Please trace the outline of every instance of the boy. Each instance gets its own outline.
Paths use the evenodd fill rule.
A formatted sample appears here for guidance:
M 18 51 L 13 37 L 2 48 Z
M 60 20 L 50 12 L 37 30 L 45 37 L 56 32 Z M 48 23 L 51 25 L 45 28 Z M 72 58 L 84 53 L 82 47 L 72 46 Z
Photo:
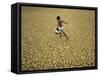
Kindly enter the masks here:
M 62 23 L 68 24 L 68 23 L 60 19 L 60 16 L 58 16 L 56 17 L 57 21 L 57 27 L 55 31 L 57 32 L 55 33 L 60 33 L 60 37 L 61 35 L 62 32 L 68 39 L 67 35 L 63 32 L 63 27 Z

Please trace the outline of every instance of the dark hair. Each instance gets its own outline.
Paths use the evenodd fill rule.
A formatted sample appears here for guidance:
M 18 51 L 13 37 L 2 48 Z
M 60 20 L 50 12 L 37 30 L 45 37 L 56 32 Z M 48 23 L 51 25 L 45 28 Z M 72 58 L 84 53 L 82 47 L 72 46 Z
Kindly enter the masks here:
M 56 19 L 59 20 L 60 18 L 60 16 L 57 16 Z

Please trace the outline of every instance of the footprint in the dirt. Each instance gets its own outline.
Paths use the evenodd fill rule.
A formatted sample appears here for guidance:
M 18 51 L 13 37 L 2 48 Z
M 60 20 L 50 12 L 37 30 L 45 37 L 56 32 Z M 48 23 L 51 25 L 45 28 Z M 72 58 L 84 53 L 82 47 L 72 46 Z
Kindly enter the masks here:
M 53 45 L 48 46 L 51 48 L 52 46 Z

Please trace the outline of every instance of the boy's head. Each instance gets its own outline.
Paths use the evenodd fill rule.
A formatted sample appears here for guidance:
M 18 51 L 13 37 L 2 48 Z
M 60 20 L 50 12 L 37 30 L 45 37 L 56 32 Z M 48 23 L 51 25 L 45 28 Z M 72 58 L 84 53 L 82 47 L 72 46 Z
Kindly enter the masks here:
M 59 20 L 60 20 L 60 16 L 57 16 L 56 19 Z

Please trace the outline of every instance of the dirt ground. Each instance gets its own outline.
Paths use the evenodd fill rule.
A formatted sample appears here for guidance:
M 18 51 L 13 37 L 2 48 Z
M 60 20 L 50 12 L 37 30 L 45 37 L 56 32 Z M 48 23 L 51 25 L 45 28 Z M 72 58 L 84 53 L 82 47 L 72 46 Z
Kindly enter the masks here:
M 69 68 L 82 67 L 93 67 L 95 64 L 95 12 L 90 10 L 85 10 L 67 9 L 48 8 L 34 7 L 27 7 L 23 6 L 22 9 L 22 52 L 21 59 L 22 69 L 23 71 L 28 70 L 35 70 L 54 69 Z M 53 31 L 55 30 L 57 23 L 56 18 L 58 15 L 62 18 L 61 19 L 69 23 L 67 24 L 69 25 L 63 24 L 64 28 L 64 31 L 67 35 L 69 39 L 66 39 L 66 37 L 64 35 L 60 36 Z

